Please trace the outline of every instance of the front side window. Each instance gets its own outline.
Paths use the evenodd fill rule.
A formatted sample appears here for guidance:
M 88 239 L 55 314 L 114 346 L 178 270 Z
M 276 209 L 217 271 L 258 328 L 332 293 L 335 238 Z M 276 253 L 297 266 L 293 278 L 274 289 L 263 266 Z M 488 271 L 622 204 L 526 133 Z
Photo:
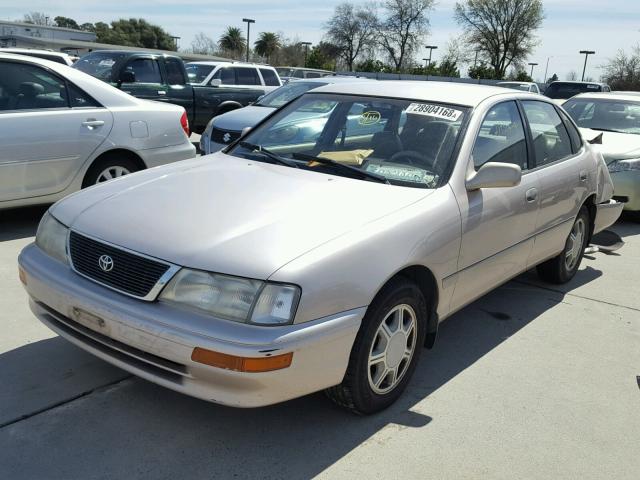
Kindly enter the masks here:
M 133 72 L 135 76 L 135 83 L 154 83 L 158 84 L 162 83 L 159 65 L 156 60 L 149 58 L 137 58 L 129 62 L 125 68 L 125 70 Z
M 206 80 L 208 76 L 215 67 L 214 65 L 187 64 L 185 67 L 187 73 L 188 79 L 190 83 L 199 84 Z
M 507 101 L 494 106 L 486 115 L 482 123 L 474 145 L 473 154 L 474 165 L 476 169 L 488 162 L 510 163 L 520 166 L 522 170 L 528 169 L 527 152 L 524 127 L 518 108 L 514 101 Z
M 222 85 L 236 85 L 236 78 L 234 70 L 230 68 L 220 68 L 213 75 L 212 79 L 219 79 Z
M 444 181 L 454 160 L 454 150 L 462 124 L 468 114 L 468 108 L 432 102 L 344 95 L 307 93 L 292 102 L 247 135 L 248 136 L 227 153 L 237 157 L 281 164 L 327 174 L 341 175 L 361 180 L 380 181 L 397 185 L 422 188 L 435 188 Z
M 640 102 L 636 102 L 624 100 L 588 98 L 576 98 L 566 102 L 563 107 L 576 123 L 579 127 L 596 130 L 635 134 L 640 134 Z
M 234 68 L 236 74 L 237 80 L 237 85 L 262 85 L 256 69 L 254 68 Z
M 553 105 L 545 102 L 537 101 L 523 101 L 522 103 L 526 117 L 528 121 L 533 139 L 533 144 L 537 166 L 548 164 L 572 155 L 572 151 L 571 142 L 565 126 Z
M 11 62 L 1 62 L 0 67 L 3 73 L 0 77 L 0 110 L 24 110 L 62 108 L 68 108 L 69 104 L 67 100 L 67 89 L 64 81 L 46 70 L 38 66 Z
M 280 82 L 277 75 L 273 70 L 267 69 L 260 69 L 260 72 L 264 80 L 266 86 L 279 86 Z

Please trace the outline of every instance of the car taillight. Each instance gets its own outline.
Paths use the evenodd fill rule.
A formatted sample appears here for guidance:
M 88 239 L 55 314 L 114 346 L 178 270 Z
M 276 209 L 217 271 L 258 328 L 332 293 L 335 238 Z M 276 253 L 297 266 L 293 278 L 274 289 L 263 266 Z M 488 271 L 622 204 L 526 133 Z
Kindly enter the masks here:
M 186 111 L 183 111 L 180 121 L 182 128 L 187 136 L 188 138 L 190 135 L 189 123 Z

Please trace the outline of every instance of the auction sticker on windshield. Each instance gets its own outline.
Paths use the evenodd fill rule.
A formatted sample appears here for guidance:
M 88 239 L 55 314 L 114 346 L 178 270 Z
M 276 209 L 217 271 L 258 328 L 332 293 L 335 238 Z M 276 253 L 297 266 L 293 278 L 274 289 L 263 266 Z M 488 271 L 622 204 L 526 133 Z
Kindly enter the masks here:
M 454 109 L 438 105 L 418 103 L 412 103 L 407 107 L 406 112 L 408 114 L 412 114 L 423 115 L 450 121 L 457 121 L 463 112 L 459 110 Z

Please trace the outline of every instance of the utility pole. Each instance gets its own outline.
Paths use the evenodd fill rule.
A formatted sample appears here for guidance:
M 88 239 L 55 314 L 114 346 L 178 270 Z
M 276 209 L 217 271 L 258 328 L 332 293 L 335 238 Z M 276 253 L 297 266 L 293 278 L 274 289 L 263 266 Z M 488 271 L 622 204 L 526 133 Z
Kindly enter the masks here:
M 538 63 L 530 62 L 527 64 L 531 66 L 530 78 L 531 77 L 533 81 L 533 71 L 534 67 L 538 65 Z
M 545 72 L 543 81 L 544 81 L 545 85 L 547 82 L 548 76 L 547 78 L 548 71 L 549 61 L 552 56 L 549 57 L 547 57 Z
M 425 45 L 425 48 L 429 49 L 429 54 L 427 67 L 430 66 L 431 63 L 432 53 L 433 50 L 438 48 L 437 46 L 431 45 Z
M 595 54 L 595 51 L 586 50 L 582 50 L 578 53 L 586 55 L 585 56 L 585 58 L 582 76 L 582 81 L 584 81 L 588 56 L 592 54 Z
M 304 46 L 305 50 L 304 51 L 305 55 L 304 56 L 304 67 L 308 66 L 307 65 L 308 46 L 312 45 L 312 42 L 300 42 L 300 44 Z
M 248 64 L 249 60 L 250 40 L 250 24 L 255 23 L 255 19 L 243 18 L 242 21 L 247 23 L 247 29 L 246 50 L 246 61 Z

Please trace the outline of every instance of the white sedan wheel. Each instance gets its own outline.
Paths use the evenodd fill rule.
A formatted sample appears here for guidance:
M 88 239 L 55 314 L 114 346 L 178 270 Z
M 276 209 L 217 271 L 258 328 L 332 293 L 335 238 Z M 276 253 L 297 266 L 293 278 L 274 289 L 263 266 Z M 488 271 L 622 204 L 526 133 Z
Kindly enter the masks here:
M 131 173 L 127 168 L 120 166 L 109 166 L 102 171 L 97 177 L 96 184 L 100 183 L 126 175 Z

